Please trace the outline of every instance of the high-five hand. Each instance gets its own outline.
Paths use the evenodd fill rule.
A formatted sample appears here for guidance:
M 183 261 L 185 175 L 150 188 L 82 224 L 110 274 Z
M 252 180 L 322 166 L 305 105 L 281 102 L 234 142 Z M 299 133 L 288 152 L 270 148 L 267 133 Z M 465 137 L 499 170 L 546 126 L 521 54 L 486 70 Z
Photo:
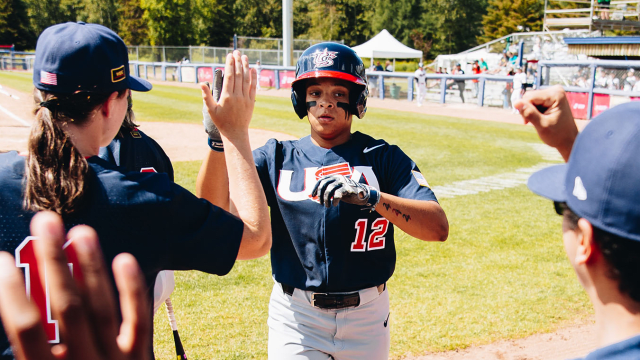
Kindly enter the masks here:
M 231 54 L 228 54 L 226 60 L 224 81 L 219 102 L 215 100 L 206 84 L 201 84 L 202 94 L 210 116 L 224 138 L 230 139 L 237 135 L 247 133 L 254 107 L 256 92 L 257 74 L 255 69 L 249 68 L 249 62 L 246 55 L 241 55 L 239 51 L 235 51 Z

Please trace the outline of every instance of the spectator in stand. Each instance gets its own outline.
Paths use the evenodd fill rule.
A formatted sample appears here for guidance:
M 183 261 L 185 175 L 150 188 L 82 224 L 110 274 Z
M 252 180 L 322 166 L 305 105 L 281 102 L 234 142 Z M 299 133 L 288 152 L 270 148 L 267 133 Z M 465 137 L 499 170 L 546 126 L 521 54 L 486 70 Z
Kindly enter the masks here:
M 509 58 L 509 62 L 511 66 L 516 67 L 517 67 L 518 60 L 518 56 L 519 55 L 515 54 L 508 53 L 510 57 Z
M 603 20 L 609 20 L 609 9 L 611 1 L 612 0 L 597 0 L 598 6 L 600 10 L 599 18 Z
M 479 80 L 477 79 L 472 79 L 473 89 L 473 98 L 477 98 L 479 90 Z M 472 66 L 472 73 L 476 75 L 480 74 L 482 72 L 480 68 L 480 66 L 478 60 L 475 60 Z
M 385 70 L 388 72 L 392 72 L 394 71 L 392 63 L 388 60 L 387 60 L 385 64 Z
M 379 60 L 378 62 L 377 60 L 376 64 L 375 71 L 383 71 L 385 70 L 382 66 Z
M 606 88 L 610 90 L 618 90 L 620 87 L 620 80 L 616 77 L 615 72 L 615 70 L 611 70 L 608 75 L 606 82 Z
M 480 58 L 480 63 L 479 61 L 480 68 L 482 72 L 485 72 L 489 70 L 486 61 L 482 58 Z
M 635 75 L 634 74 L 634 68 L 633 70 L 632 68 L 628 70 L 627 76 L 624 80 L 623 85 L 623 90 L 626 91 L 631 91 L 635 85 L 637 81 L 637 79 Z
M 464 95 L 465 85 L 465 80 L 461 79 L 457 79 L 448 83 L 447 88 L 448 89 L 450 89 L 453 85 L 457 85 L 459 90 L 460 97 L 462 101 L 462 103 L 465 103 Z M 453 75 L 463 75 L 466 73 L 461 69 L 461 65 L 462 64 L 458 63 L 455 68 L 453 72 Z
M 598 88 L 606 88 L 606 83 L 607 79 L 606 75 L 607 75 L 602 67 L 598 67 L 596 70 L 595 81 L 595 87 Z
M 444 72 L 442 68 L 443 67 L 438 67 L 438 71 L 437 69 L 436 74 L 444 74 Z

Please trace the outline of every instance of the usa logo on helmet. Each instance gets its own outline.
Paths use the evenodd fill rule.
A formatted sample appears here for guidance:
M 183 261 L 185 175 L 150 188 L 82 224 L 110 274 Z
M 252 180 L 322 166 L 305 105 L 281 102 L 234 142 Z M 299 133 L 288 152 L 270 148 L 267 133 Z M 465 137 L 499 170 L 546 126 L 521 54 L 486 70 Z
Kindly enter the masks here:
M 325 50 L 321 52 L 319 51 L 312 54 L 314 58 L 314 64 L 316 68 L 325 67 L 333 65 L 334 63 L 333 58 L 334 60 L 337 56 L 338 52 L 330 51 L 327 50 L 329 49 L 325 49 Z

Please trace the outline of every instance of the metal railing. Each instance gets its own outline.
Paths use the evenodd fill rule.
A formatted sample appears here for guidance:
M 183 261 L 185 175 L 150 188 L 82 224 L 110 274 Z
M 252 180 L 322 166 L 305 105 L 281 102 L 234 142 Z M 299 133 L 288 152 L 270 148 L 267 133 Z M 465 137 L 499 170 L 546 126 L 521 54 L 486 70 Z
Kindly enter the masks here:
M 31 71 L 33 68 L 33 64 L 35 60 L 35 53 L 31 52 L 20 52 L 9 50 L 0 50 L 0 70 L 18 70 Z
M 576 118 L 590 119 L 610 107 L 622 102 L 640 100 L 640 72 L 637 79 L 635 68 L 640 68 L 640 61 L 602 60 L 588 60 L 586 61 L 543 61 L 539 62 L 538 82 L 543 88 L 555 85 L 561 85 L 567 93 Z

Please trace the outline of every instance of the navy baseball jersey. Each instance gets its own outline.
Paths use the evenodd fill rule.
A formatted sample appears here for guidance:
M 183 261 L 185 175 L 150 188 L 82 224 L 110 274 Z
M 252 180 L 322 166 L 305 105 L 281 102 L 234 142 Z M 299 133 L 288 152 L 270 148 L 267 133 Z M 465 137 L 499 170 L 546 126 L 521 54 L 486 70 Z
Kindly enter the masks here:
M 584 359 L 574 359 L 577 360 L 619 360 L 640 359 L 640 335 L 625 340 L 596 350 L 587 355 Z
M 106 147 L 100 148 L 98 156 L 103 159 L 111 163 L 124 168 L 128 171 L 151 172 L 166 173 L 171 181 L 174 181 L 174 172 L 169 158 L 157 142 L 138 129 L 134 129 L 129 131 L 121 131 L 122 135 L 117 137 Z
M 388 220 L 376 212 L 365 211 L 362 206 L 340 202 L 337 207 L 326 208 L 310 195 L 318 179 L 326 175 L 341 174 L 359 182 L 366 183 L 388 194 L 410 199 L 433 201 L 437 200 L 415 163 L 397 147 L 355 131 L 349 141 L 331 149 L 325 149 L 314 144 L 309 135 L 299 140 L 279 142 L 274 139 L 269 140 L 266 145 L 253 151 L 256 166 L 271 210 L 273 240 L 271 254 L 272 271 L 276 281 L 305 290 L 328 292 L 353 291 L 382 284 L 390 278 L 395 268 L 396 257 L 394 241 L 394 227 Z M 409 220 L 398 213 L 400 222 Z
M 117 254 L 127 252 L 135 256 L 144 274 L 148 287 L 148 297 L 152 300 L 154 280 L 160 270 L 198 270 L 213 274 L 223 275 L 229 272 L 235 262 L 241 241 L 244 225 L 240 219 L 202 199 L 196 197 L 188 191 L 170 181 L 166 174 L 132 172 L 122 173 L 113 165 L 96 156 L 88 159 L 89 171 L 85 181 L 86 191 L 84 201 L 85 206 L 72 215 L 63 217 L 67 230 L 78 224 L 87 224 L 97 231 L 106 264 L 110 264 Z M 23 205 L 25 158 L 14 152 L 0 154 L 0 205 L 0 250 L 7 251 L 18 257 L 25 239 L 30 235 L 29 224 L 34 213 L 24 210 Z M 3 332 L 0 336 L 0 359 L 13 359 L 6 336 Z

